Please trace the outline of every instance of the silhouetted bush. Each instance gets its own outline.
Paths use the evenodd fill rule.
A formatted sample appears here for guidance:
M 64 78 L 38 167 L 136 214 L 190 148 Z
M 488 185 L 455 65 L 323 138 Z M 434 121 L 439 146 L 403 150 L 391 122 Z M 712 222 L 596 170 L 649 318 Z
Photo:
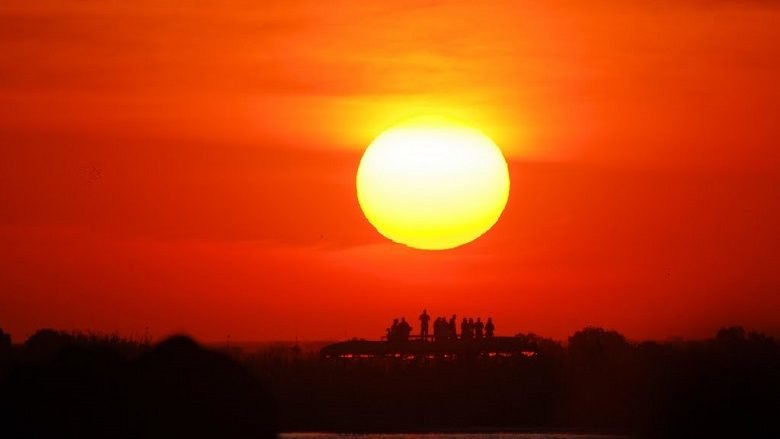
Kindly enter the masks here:
M 225 356 L 202 348 L 186 337 L 176 337 L 165 341 L 147 353 L 135 358 L 123 357 L 116 345 L 97 342 L 92 346 L 74 342 L 78 337 L 63 337 L 56 331 L 39 332 L 31 344 L 24 346 L 35 357 L 33 362 L 26 361 L 10 371 L 0 386 L 0 437 L 16 438 L 257 438 L 274 437 L 276 429 L 275 416 L 268 394 L 241 365 Z
M 66 348 L 73 345 L 75 340 L 73 336 L 65 332 L 47 328 L 36 331 L 24 344 L 23 347 L 29 356 L 39 359 L 43 357 L 47 357 L 56 355 Z
M 154 437 L 257 438 L 274 437 L 276 430 L 276 414 L 267 392 L 254 377 L 241 365 L 225 355 L 201 348 L 189 338 L 178 336 L 162 342 L 135 364 L 132 392 L 137 422 L 137 437 Z

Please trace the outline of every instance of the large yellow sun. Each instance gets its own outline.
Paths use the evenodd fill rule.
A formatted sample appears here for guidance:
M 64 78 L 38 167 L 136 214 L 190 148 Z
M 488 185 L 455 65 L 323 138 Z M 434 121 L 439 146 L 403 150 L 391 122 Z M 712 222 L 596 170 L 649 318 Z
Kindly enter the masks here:
M 367 219 L 382 235 L 395 242 L 419 249 L 438 250 L 453 248 L 472 241 L 487 232 L 498 220 L 508 201 L 510 182 L 506 160 L 497 145 L 488 137 L 476 129 L 447 122 L 408 122 L 384 131 L 367 148 L 361 160 L 357 174 L 357 194 L 359 203 Z

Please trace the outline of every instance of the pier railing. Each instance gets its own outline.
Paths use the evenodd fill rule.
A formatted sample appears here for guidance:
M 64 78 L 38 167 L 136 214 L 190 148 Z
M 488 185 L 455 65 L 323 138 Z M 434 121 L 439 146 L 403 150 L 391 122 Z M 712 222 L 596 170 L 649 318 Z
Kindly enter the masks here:
M 463 338 L 462 336 L 454 335 L 441 335 L 437 336 L 430 334 L 424 336 L 419 334 L 415 335 L 410 335 L 407 337 L 399 337 L 391 341 L 426 341 L 431 342 L 435 341 L 456 340 L 467 340 L 484 339 L 493 338 L 493 336 L 487 337 L 488 336 L 478 337 L 471 337 Z M 388 335 L 384 335 L 380 337 L 380 340 L 385 341 L 389 341 Z

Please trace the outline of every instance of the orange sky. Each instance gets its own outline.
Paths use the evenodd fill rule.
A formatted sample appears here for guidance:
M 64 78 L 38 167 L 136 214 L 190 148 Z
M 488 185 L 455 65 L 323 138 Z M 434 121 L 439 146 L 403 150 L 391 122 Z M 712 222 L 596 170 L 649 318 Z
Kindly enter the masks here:
M 549 2 L 395 1 L 102 1 L 4 0 L 0 6 L 0 323 L 19 340 L 40 326 L 162 335 L 181 329 L 206 340 L 311 339 L 380 336 L 389 319 L 398 315 L 416 316 L 424 305 L 434 314 L 493 315 L 501 334 L 529 331 L 560 338 L 589 323 L 615 328 L 632 338 L 711 335 L 720 325 L 739 324 L 780 335 L 780 170 L 780 7 L 768 1 Z M 512 189 L 507 210 L 492 231 L 471 245 L 445 252 L 418 252 L 388 243 L 365 221 L 355 198 L 354 177 L 363 147 L 392 122 L 428 111 L 453 115 L 481 128 L 503 148 L 509 161 Z

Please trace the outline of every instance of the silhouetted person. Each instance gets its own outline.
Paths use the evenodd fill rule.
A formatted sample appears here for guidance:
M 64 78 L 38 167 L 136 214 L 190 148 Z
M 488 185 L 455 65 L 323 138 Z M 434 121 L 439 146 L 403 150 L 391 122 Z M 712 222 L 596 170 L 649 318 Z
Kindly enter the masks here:
M 430 317 L 427 313 L 427 311 L 425 308 L 422 313 L 419 317 L 421 324 L 420 331 L 420 335 L 423 340 L 427 340 L 429 329 L 429 323 Z
M 456 316 L 457 315 L 453 314 L 450 319 L 448 324 L 449 328 L 449 334 L 450 338 L 455 339 L 457 339 L 457 325 Z
M 403 316 L 397 328 L 398 334 L 398 339 L 401 341 L 408 341 L 412 330 L 412 328 L 405 319 Z
M 443 316 L 439 319 L 441 320 L 442 334 L 442 340 L 450 339 L 452 338 L 452 334 L 448 323 L 446 317 Z
M 462 320 L 461 325 L 461 339 L 465 340 L 471 338 L 470 335 L 470 329 L 468 319 L 464 317 Z
M 391 327 L 387 329 L 387 340 L 390 341 L 394 341 L 398 339 L 399 329 L 398 331 L 399 323 L 399 318 L 394 318 Z
M 437 342 L 442 339 L 446 336 L 446 324 L 440 316 L 434 321 L 434 338 Z
M 495 328 L 495 326 L 492 320 L 492 317 L 489 317 L 485 325 L 485 333 L 486 337 L 490 338 L 494 336 Z
M 476 322 L 474 324 L 475 338 L 479 339 L 483 338 L 484 332 L 483 334 L 484 326 L 484 325 L 480 318 L 477 318 Z

